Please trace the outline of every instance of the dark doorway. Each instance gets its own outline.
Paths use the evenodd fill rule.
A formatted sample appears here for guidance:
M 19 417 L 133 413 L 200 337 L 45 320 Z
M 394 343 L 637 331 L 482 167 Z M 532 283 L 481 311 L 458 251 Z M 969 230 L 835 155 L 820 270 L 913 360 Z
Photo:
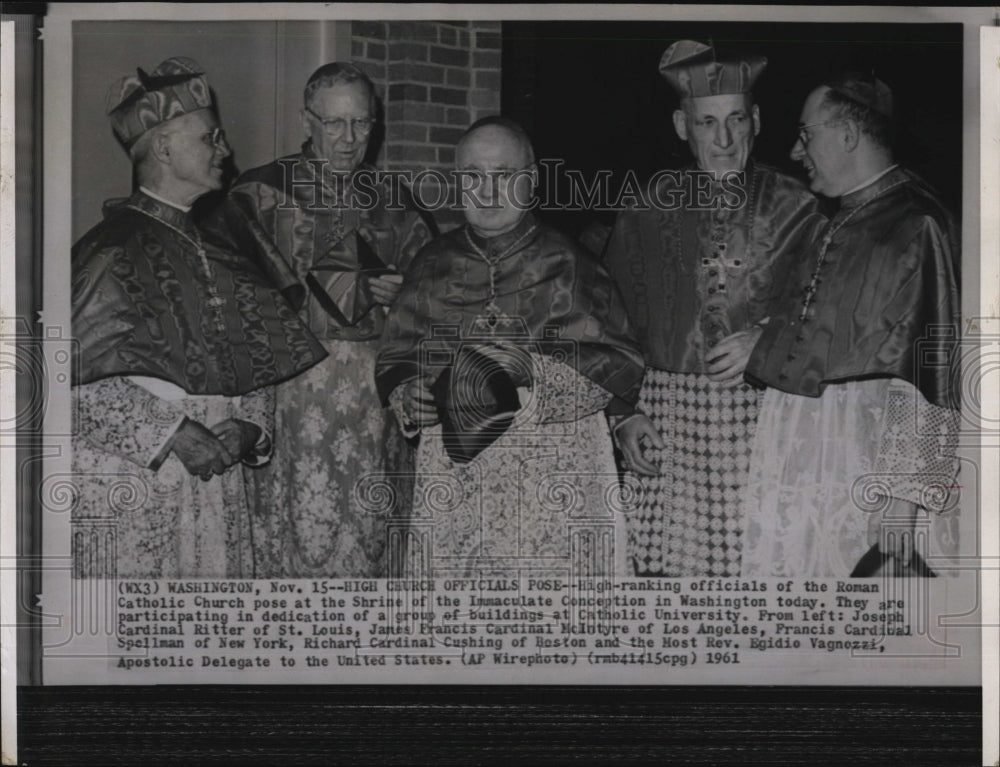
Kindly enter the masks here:
M 893 88 L 902 130 L 897 147 L 897 159 L 935 186 L 955 212 L 960 213 L 962 172 L 962 26 L 958 24 L 836 24 L 713 22 L 504 22 L 502 112 L 522 123 L 532 136 L 538 158 L 562 159 L 564 169 L 577 170 L 588 180 L 602 170 L 611 172 L 611 190 L 619 188 L 629 169 L 643 182 L 658 169 L 681 167 L 691 161 L 687 148 L 676 136 L 669 118 L 678 100 L 657 70 L 662 52 L 675 40 L 713 41 L 720 59 L 751 53 L 767 56 L 769 63 L 755 90 L 764 125 L 753 150 L 755 157 L 801 177 L 799 166 L 788 158 L 803 100 L 810 90 L 828 76 L 846 67 L 872 71 Z M 545 221 L 574 235 L 593 222 L 612 223 L 614 210 L 546 210 Z M 564 183 L 558 173 L 541 183 Z

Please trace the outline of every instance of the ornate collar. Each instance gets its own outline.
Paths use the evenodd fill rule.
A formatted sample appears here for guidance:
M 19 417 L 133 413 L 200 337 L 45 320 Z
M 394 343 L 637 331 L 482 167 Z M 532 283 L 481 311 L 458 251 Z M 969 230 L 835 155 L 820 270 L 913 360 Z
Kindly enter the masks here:
M 519 250 L 530 242 L 530 233 L 539 226 L 536 217 L 530 210 L 523 217 L 516 227 L 510 231 L 494 237 L 483 237 L 472 230 L 471 226 L 465 225 L 464 230 L 469 242 L 475 251 L 491 261 L 495 261 Z
M 141 191 L 138 191 L 125 201 L 124 206 L 136 210 L 160 221 L 175 229 L 194 242 L 200 244 L 200 236 L 189 213 L 184 211 L 179 208 L 156 199 Z
M 890 188 L 901 184 L 908 180 L 908 174 L 897 166 L 866 186 L 840 198 L 840 212 L 845 213 L 852 209 L 865 205 L 883 194 Z

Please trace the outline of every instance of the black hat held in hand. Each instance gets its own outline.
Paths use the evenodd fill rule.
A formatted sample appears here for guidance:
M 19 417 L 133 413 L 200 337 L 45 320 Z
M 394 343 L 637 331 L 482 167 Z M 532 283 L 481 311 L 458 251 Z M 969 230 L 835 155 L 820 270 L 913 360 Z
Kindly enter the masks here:
M 468 463 L 499 438 L 512 424 L 515 413 L 521 407 L 516 385 L 512 378 L 496 360 L 473 348 L 463 346 L 457 353 L 454 361 L 439 377 L 431 389 L 440 415 L 444 447 L 450 459 L 457 464 Z

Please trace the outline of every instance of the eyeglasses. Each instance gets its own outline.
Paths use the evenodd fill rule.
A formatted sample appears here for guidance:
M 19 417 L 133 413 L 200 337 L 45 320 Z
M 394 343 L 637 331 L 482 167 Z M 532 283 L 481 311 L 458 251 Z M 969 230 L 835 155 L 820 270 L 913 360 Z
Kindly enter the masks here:
M 345 132 L 349 121 L 353 132 L 366 137 L 371 131 L 376 120 L 367 117 L 363 118 L 356 118 L 349 120 L 342 118 L 323 118 L 307 106 L 304 110 L 317 120 L 323 127 L 325 133 L 329 136 L 334 138 L 342 136 Z
M 839 122 L 843 122 L 845 118 L 835 118 L 830 120 L 804 125 L 800 125 L 797 130 L 798 140 L 802 143 L 804 147 L 809 145 L 812 137 L 808 129 L 816 127 L 823 126 Z
M 204 142 L 215 148 L 227 146 L 227 139 L 224 129 L 217 127 L 209 131 L 173 131 L 166 135 L 178 134 L 179 135 L 199 135 Z

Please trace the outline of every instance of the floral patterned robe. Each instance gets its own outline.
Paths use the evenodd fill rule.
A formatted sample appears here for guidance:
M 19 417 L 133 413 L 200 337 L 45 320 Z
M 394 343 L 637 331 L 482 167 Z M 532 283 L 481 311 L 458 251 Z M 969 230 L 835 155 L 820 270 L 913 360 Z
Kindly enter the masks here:
M 374 363 L 386 313 L 383 307 L 374 305 L 353 324 L 331 314 L 311 289 L 299 314 L 329 352 L 328 358 L 305 374 L 281 385 L 276 393 L 275 459 L 256 475 L 258 491 L 257 517 L 264 532 L 255 539 L 256 557 L 262 568 L 259 574 L 269 577 L 377 577 L 383 575 L 387 519 L 409 511 L 412 488 L 412 451 L 391 416 L 379 401 L 374 385 Z M 402 272 L 420 247 L 430 239 L 432 226 L 404 199 L 404 210 L 386 210 L 391 191 L 379 188 L 375 206 L 353 206 L 348 200 L 352 187 L 340 188 L 323 171 L 308 142 L 300 153 L 244 173 L 235 183 L 230 197 L 269 234 L 285 262 L 301 282 L 307 283 L 310 275 L 322 281 L 325 267 L 363 268 L 363 254 L 373 252 L 384 265 Z

